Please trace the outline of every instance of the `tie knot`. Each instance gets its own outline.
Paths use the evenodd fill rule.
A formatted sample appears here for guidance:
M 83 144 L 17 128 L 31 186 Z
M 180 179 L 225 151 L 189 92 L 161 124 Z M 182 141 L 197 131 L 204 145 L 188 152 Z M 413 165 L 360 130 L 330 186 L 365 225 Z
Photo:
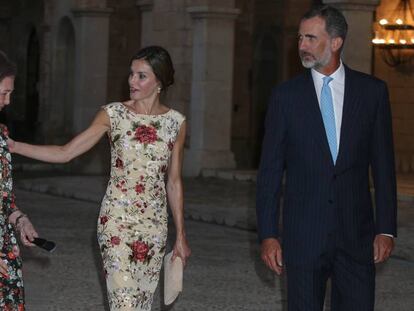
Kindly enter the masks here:
M 333 78 L 329 76 L 325 76 L 323 79 L 323 83 L 324 85 L 328 85 L 333 79 Z

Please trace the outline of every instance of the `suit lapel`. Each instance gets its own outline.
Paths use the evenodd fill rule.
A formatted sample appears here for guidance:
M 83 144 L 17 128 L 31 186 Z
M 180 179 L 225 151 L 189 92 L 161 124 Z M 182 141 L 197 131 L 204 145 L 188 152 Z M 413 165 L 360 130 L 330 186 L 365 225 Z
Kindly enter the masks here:
M 310 70 L 307 70 L 305 77 L 305 88 L 302 96 L 305 98 L 305 109 L 307 109 L 308 115 L 309 128 L 314 130 L 314 138 L 316 142 L 322 150 L 328 161 L 333 165 L 333 161 L 331 155 L 322 117 L 320 110 L 318 101 L 313 80 Z
M 346 66 L 345 67 L 345 85 L 344 98 L 342 119 L 339 150 L 336 165 L 340 164 L 343 157 L 346 152 L 348 146 L 351 138 L 352 137 L 353 123 L 356 118 L 357 113 L 359 109 L 358 100 L 357 100 L 362 89 L 354 77 L 353 71 Z

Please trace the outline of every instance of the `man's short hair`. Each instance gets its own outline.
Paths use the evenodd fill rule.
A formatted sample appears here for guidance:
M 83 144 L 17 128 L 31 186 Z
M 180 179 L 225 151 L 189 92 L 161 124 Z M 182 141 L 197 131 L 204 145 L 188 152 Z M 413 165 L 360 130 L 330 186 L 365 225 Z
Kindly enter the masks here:
M 302 17 L 302 20 L 309 19 L 315 17 L 319 17 L 325 20 L 326 26 L 326 30 L 331 38 L 340 37 L 344 42 L 347 34 L 348 25 L 344 16 L 339 10 L 333 7 L 326 5 L 316 5 Z
M 4 78 L 8 77 L 12 77 L 16 76 L 17 70 L 16 64 L 11 61 L 10 60 L 4 52 L 0 50 L 0 83 Z

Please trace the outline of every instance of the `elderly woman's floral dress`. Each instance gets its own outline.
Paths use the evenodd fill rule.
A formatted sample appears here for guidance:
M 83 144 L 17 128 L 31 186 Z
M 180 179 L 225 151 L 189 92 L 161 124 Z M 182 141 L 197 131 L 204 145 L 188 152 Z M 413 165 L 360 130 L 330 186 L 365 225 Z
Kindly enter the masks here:
M 167 200 L 165 186 L 165 178 L 172 150 L 184 118 L 180 113 L 172 109 L 162 115 L 147 115 L 137 114 L 130 110 L 123 103 L 112 103 L 103 107 L 110 117 L 111 129 L 109 133 L 109 137 L 111 144 L 111 174 L 106 193 L 103 199 L 98 224 L 98 240 L 102 255 L 106 278 L 108 297 L 111 310 L 151 310 L 153 297 L 158 281 L 167 238 Z
M 8 218 L 16 208 L 14 200 L 14 195 L 12 190 L 11 159 L 7 144 L 8 130 L 4 125 L 0 124 L 0 189 L 1 193 L 0 230 L 0 250 L 5 256 L 1 260 L 7 262 L 8 268 L 8 276 L 6 277 L 0 273 L 0 310 L 5 311 L 24 310 L 24 293 L 22 277 L 22 262 L 19 256 L 19 250 L 13 226 L 9 223 Z

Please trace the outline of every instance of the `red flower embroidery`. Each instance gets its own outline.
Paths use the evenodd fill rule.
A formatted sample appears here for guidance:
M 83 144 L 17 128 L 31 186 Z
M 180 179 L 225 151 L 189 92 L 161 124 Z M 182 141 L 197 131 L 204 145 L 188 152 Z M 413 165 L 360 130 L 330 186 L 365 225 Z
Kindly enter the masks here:
M 149 247 L 146 243 L 139 241 L 135 241 L 131 246 L 132 252 L 133 252 L 132 256 L 132 260 L 136 261 L 134 262 L 141 261 L 139 262 L 144 262 L 147 257 L 149 251 Z
M 0 126 L 0 130 L 2 131 L 4 136 L 9 137 L 9 131 L 7 127 L 5 125 L 1 124 Z
M 121 181 L 116 184 L 116 188 L 120 189 L 123 192 L 127 192 L 127 189 L 125 187 L 126 182 L 127 181 L 123 180 Z
M 148 126 L 144 125 L 140 125 L 135 131 L 135 139 L 144 144 L 150 144 L 154 142 L 158 139 L 157 134 L 157 130 L 153 127 Z
M 171 151 L 173 149 L 174 145 L 175 144 L 171 141 L 169 142 L 168 143 L 168 149 Z
M 139 194 L 144 192 L 145 190 L 145 186 L 142 184 L 136 184 L 135 189 L 136 193 Z
M 115 167 L 121 169 L 124 167 L 123 161 L 119 158 L 117 158 L 115 162 Z
M 106 216 L 101 216 L 100 219 L 100 224 L 104 225 L 108 220 L 108 217 Z
M 8 252 L 7 256 L 10 260 L 14 260 L 16 257 L 14 253 L 12 252 Z
M 117 236 L 112 236 L 111 238 L 111 242 L 112 246 L 119 245 L 121 241 L 121 239 Z

